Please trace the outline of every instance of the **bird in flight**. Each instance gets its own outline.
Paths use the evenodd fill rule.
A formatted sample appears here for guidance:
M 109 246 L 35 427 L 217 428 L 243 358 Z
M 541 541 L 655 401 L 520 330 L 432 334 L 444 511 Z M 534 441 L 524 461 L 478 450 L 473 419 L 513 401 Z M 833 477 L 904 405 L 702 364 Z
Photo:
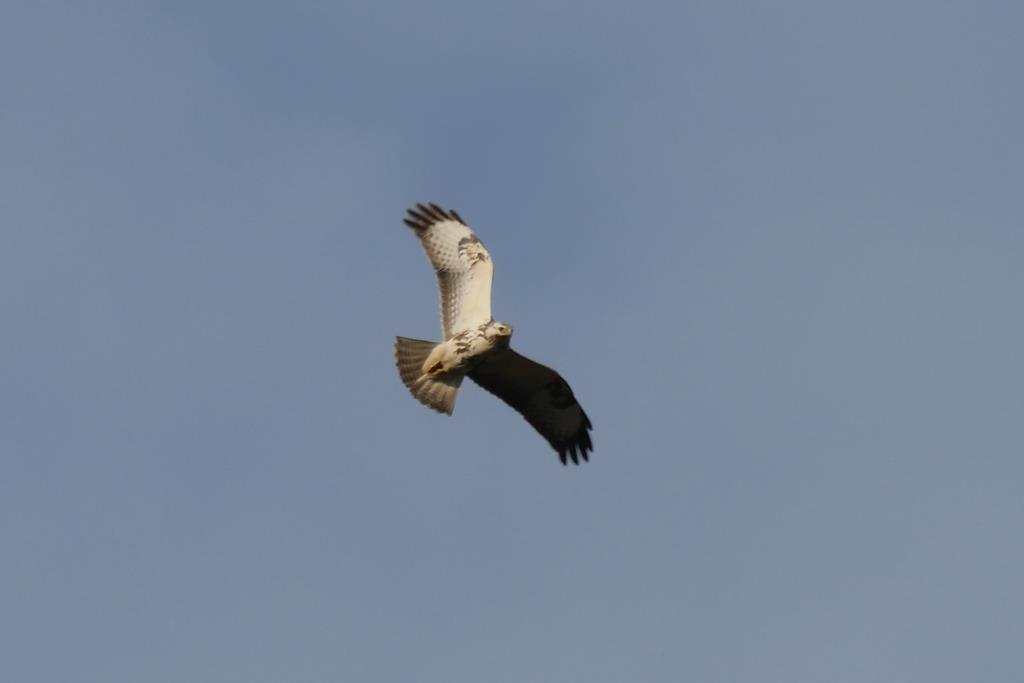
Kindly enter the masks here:
M 433 409 L 451 416 L 462 379 L 466 376 L 519 412 L 553 447 L 564 466 L 569 458 L 578 466 L 580 457 L 586 462 L 593 447 L 589 432 L 592 426 L 569 386 L 556 371 L 518 354 L 510 348 L 511 325 L 493 319 L 491 313 L 491 295 L 493 264 L 490 254 L 459 214 L 430 203 L 409 209 L 404 222 L 414 231 L 436 272 L 440 293 L 443 342 L 426 341 L 397 336 L 395 346 L 396 363 L 402 381 L 416 399 Z

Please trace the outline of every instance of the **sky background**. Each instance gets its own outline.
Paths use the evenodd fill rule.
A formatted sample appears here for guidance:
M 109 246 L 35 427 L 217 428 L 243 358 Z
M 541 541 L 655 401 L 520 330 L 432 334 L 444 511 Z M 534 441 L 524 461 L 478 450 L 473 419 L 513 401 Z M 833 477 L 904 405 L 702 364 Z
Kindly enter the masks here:
M 0 680 L 32 682 L 541 681 L 919 682 L 1024 680 L 1024 536 L 1024 129 L 1024 8 L 1012 2 L 433 2 L 13 2 L 0 9 L 0 621 Z M 514 347 L 565 375 L 594 423 L 592 462 L 567 468 L 520 417 L 474 385 L 465 385 L 452 419 L 427 411 L 406 393 L 392 363 L 393 336 L 439 337 L 435 279 L 402 215 L 417 200 L 457 208 L 496 258 L 494 315 L 515 325 Z

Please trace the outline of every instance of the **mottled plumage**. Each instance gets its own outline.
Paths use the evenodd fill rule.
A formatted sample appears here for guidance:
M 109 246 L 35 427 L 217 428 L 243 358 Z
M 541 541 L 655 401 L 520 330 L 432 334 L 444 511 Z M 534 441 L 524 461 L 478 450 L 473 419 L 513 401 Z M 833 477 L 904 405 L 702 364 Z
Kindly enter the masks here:
M 410 209 L 404 222 L 414 230 L 436 272 L 440 292 L 443 341 L 439 343 L 396 337 L 396 361 L 402 381 L 419 401 L 431 408 L 452 415 L 459 387 L 465 375 L 521 413 L 558 453 L 563 465 L 569 457 L 577 464 L 593 450 L 589 432 L 591 424 L 565 380 L 554 370 L 522 356 L 509 348 L 512 327 L 491 318 L 491 288 L 493 276 L 493 263 L 487 249 L 457 213 L 431 203 Z
M 444 210 L 433 204 L 426 206 L 418 204 L 416 209 L 410 209 L 404 222 L 414 230 L 437 274 L 441 300 L 442 329 L 445 340 L 455 333 L 489 322 L 491 318 L 491 289 L 493 265 L 486 249 L 456 212 Z

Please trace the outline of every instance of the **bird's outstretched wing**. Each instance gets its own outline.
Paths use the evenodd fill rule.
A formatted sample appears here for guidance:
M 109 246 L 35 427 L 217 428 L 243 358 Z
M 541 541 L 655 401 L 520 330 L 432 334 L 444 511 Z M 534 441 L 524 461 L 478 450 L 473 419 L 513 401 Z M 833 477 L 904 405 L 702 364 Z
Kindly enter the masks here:
M 549 443 L 558 453 L 562 463 L 566 465 L 567 455 L 578 465 L 580 456 L 585 462 L 593 448 L 589 432 L 591 423 L 574 396 L 572 390 L 562 377 L 552 369 L 531 360 L 510 349 L 503 349 L 487 355 L 468 375 L 476 383 L 502 400 L 521 414 Z
M 432 204 L 417 204 L 415 209 L 409 209 L 404 222 L 414 230 L 436 272 L 439 285 L 443 335 L 445 340 L 457 333 L 489 322 L 491 318 L 491 289 L 493 274 L 493 263 L 485 247 L 457 213 Z

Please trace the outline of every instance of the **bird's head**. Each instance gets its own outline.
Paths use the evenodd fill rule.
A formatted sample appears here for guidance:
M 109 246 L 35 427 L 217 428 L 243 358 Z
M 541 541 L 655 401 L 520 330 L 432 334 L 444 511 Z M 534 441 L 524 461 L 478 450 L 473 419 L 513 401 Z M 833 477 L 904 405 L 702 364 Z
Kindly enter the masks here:
M 488 339 L 496 342 L 499 347 L 508 347 L 513 331 L 512 326 L 506 323 L 492 320 L 488 325 L 484 333 Z

